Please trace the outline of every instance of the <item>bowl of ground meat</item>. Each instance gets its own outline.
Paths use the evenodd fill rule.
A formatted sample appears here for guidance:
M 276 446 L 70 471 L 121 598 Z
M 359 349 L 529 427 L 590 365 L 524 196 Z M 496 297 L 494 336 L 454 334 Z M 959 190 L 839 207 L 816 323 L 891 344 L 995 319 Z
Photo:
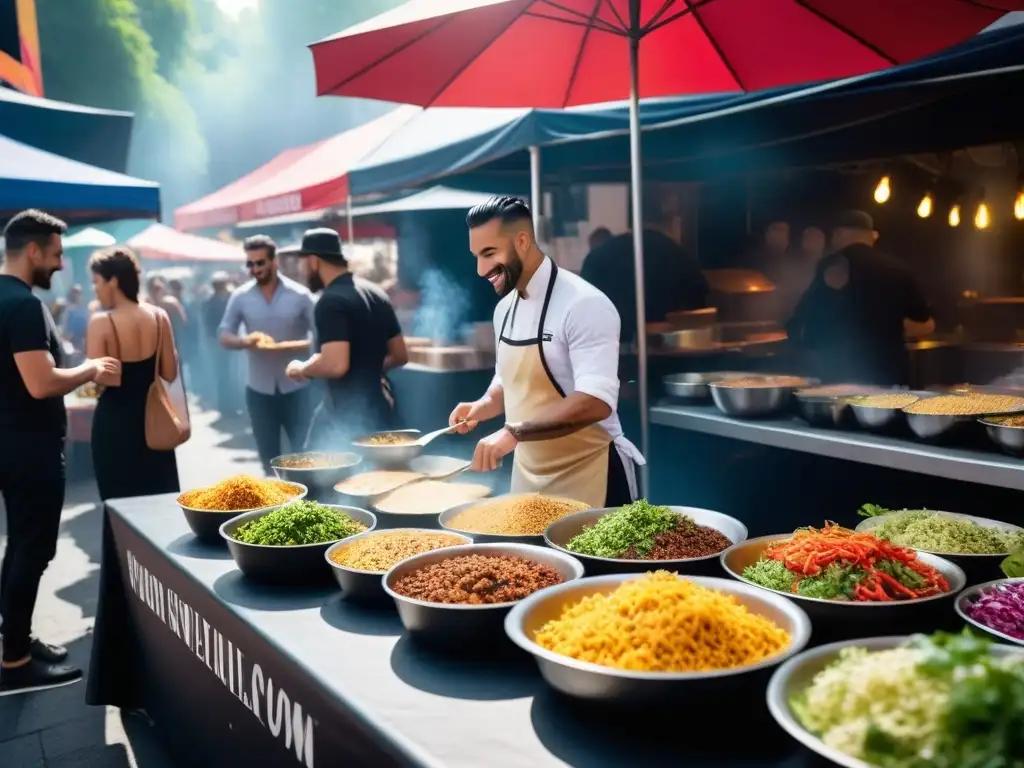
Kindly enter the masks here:
M 504 642 L 504 618 L 517 602 L 543 589 L 583 577 L 584 569 L 580 562 L 570 555 L 544 547 L 511 543 L 507 544 L 472 544 L 434 550 L 400 561 L 383 576 L 383 589 L 394 601 L 404 628 L 415 640 L 438 648 L 466 650 Z

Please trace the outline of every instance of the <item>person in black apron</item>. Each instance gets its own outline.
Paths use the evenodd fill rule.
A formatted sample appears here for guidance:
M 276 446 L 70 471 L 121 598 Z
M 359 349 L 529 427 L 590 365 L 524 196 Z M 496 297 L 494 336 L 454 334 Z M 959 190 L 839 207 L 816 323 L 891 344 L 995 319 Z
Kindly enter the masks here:
M 518 198 L 498 197 L 471 210 L 467 216 L 472 250 L 478 259 L 478 274 L 489 280 L 502 298 L 496 311 L 497 359 L 495 380 L 481 400 L 456 406 L 449 419 L 464 434 L 481 422 L 505 413 L 506 427 L 482 439 L 475 450 L 473 469 L 481 472 L 495 469 L 503 456 L 514 451 L 511 491 L 516 494 L 534 492 L 574 499 L 598 507 L 626 505 L 637 498 L 635 465 L 643 463 L 643 457 L 622 435 L 616 414 L 619 319 L 614 306 L 602 293 L 572 273 L 562 271 L 537 248 L 529 208 Z

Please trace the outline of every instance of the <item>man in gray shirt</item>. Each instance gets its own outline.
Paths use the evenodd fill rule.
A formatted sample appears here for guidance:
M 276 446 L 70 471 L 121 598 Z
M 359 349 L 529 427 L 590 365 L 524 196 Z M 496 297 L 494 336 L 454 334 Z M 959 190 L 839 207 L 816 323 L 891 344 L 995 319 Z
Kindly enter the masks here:
M 267 236 L 258 235 L 245 239 L 243 246 L 247 257 L 246 265 L 253 279 L 236 289 L 229 299 L 219 328 L 220 342 L 227 349 L 246 350 L 248 355 L 248 374 L 246 400 L 257 448 L 267 474 L 271 473 L 270 460 L 281 454 L 281 429 L 285 431 L 292 451 L 301 450 L 312 413 L 312 402 L 307 382 L 292 381 L 285 374 L 285 368 L 295 354 L 309 348 L 314 327 L 314 300 L 308 288 L 278 273 L 275 242 Z M 246 336 L 238 335 L 243 324 L 246 330 Z

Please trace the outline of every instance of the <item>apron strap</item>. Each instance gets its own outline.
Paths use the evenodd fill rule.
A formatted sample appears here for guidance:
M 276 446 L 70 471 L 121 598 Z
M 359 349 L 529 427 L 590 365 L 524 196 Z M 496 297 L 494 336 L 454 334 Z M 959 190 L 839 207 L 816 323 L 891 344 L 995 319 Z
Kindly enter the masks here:
M 552 260 L 552 272 L 542 307 L 539 322 L 537 334 L 537 342 L 539 355 L 542 366 L 550 382 L 561 397 L 566 398 L 565 392 L 556 380 L 552 373 L 544 353 L 544 326 L 558 271 L 557 264 Z

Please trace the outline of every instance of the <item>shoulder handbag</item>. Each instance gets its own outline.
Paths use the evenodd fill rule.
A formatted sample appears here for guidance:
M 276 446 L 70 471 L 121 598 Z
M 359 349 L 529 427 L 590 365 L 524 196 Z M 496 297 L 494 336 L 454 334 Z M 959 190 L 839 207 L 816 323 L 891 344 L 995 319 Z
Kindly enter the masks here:
M 145 420 L 145 435 L 147 447 L 152 450 L 161 451 L 173 450 L 190 438 L 191 430 L 187 412 L 187 401 L 183 406 L 186 410 L 184 419 L 179 416 L 169 395 L 159 372 L 163 341 L 163 324 L 158 314 L 153 313 L 157 326 L 157 339 L 154 366 L 154 377 L 147 392 L 144 416 Z M 111 316 L 110 320 L 120 356 L 120 347 L 115 325 Z

